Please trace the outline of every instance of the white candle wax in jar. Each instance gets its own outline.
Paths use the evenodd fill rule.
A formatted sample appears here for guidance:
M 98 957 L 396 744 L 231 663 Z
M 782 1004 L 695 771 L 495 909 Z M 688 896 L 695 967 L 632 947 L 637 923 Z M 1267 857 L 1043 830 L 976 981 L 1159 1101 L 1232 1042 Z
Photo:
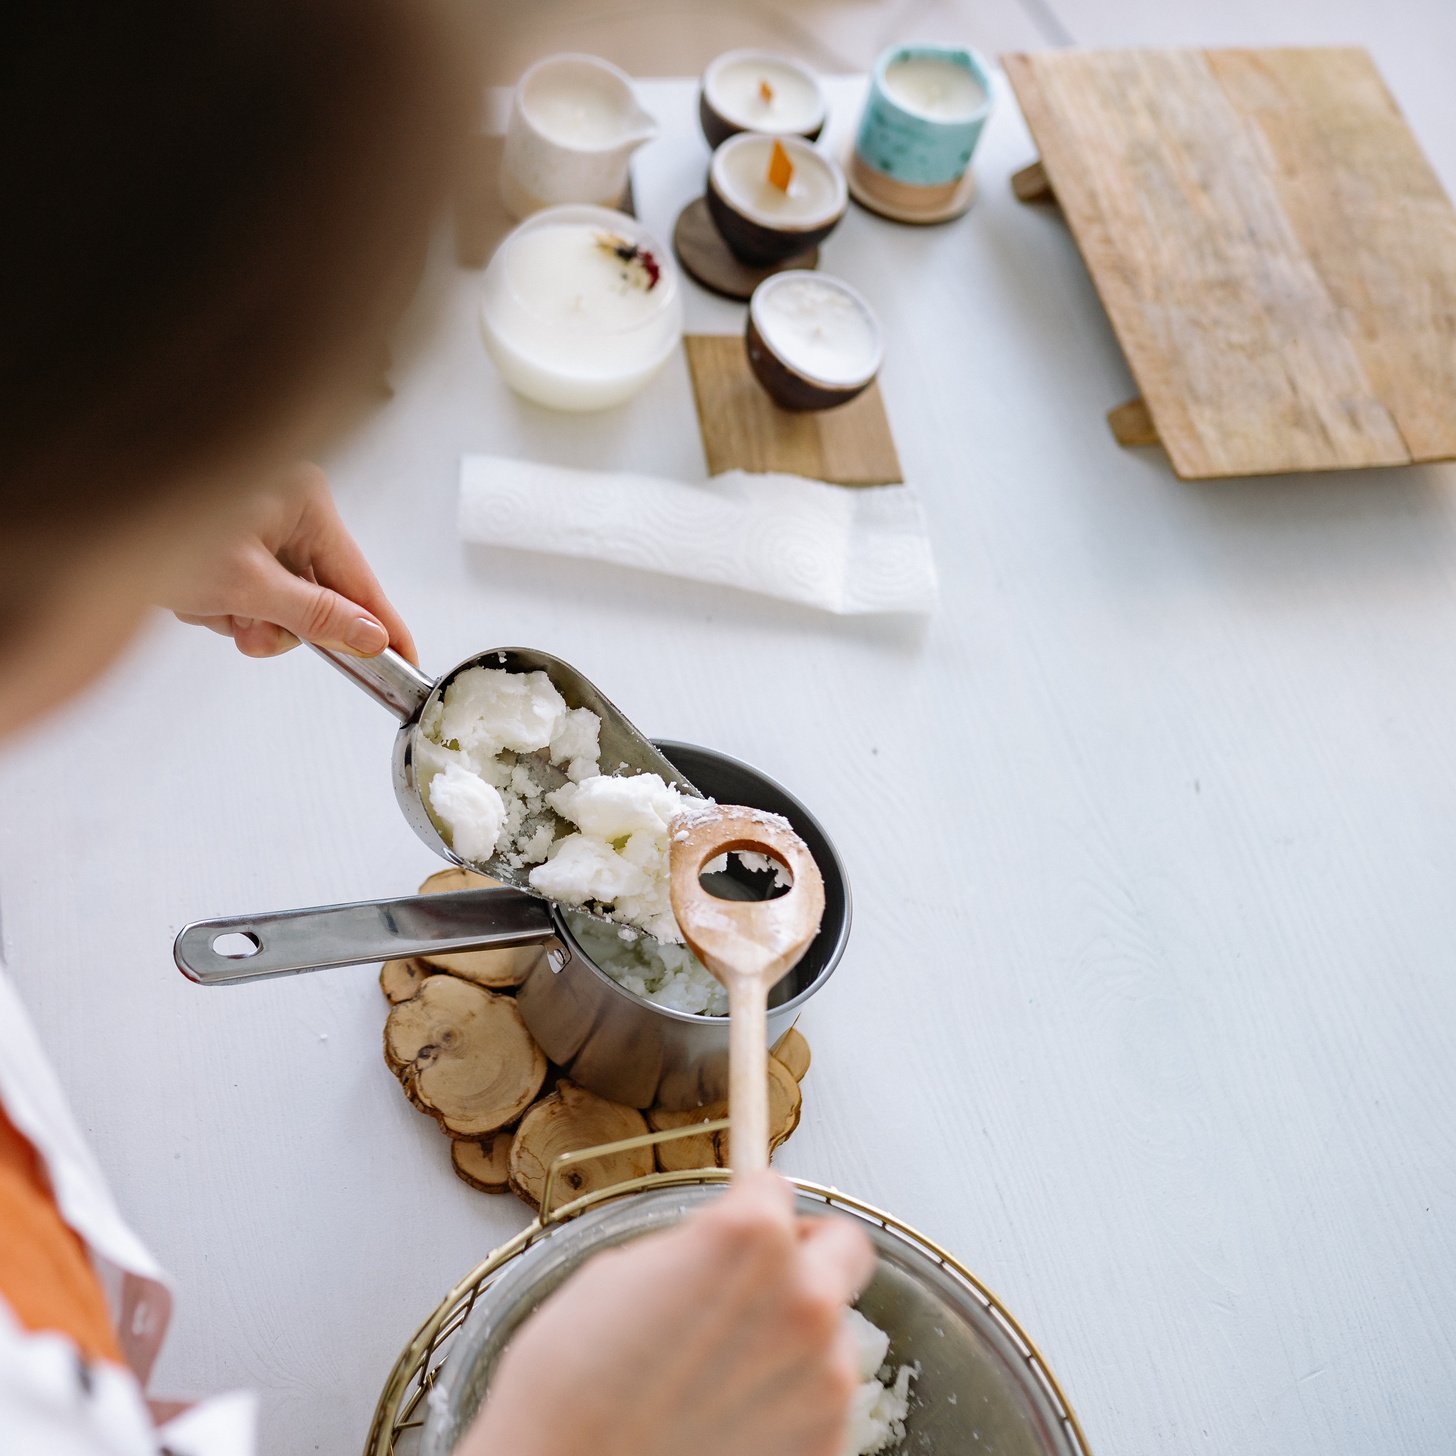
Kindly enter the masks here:
M 986 91 L 968 70 L 952 61 L 931 56 L 911 56 L 893 62 L 885 71 L 883 85 L 885 93 L 902 107 L 921 115 L 943 121 L 966 121 L 976 115 L 986 103 Z
M 617 96 L 608 94 L 602 87 L 571 78 L 544 75 L 529 93 L 529 115 L 542 133 L 551 140 L 563 146 L 597 148 L 614 144 L 618 135 L 627 128 L 623 107 Z
M 850 387 L 871 379 L 879 368 L 882 350 L 878 324 L 868 304 L 852 288 L 834 278 L 805 271 L 791 271 L 771 277 L 756 290 L 751 303 L 753 321 L 764 341 L 786 365 L 810 380 L 833 387 Z
M 630 398 L 657 372 L 682 337 L 682 304 L 674 264 L 634 218 L 602 208 L 566 205 L 537 213 L 501 243 L 487 270 L 481 314 L 486 345 L 507 383 L 521 394 L 555 409 L 578 411 L 606 408 Z
M 769 226 L 805 228 L 830 220 L 845 208 L 846 185 L 840 171 L 810 144 L 794 138 L 776 139 L 786 152 L 794 170 L 788 189 L 782 189 L 768 179 L 775 138 L 745 133 L 730 139 L 715 152 L 711 166 L 714 183 L 722 197 L 745 216 Z
M 731 52 L 715 60 L 705 73 L 704 88 L 709 104 L 726 121 L 742 130 L 774 134 L 808 134 L 824 123 L 826 106 L 818 85 L 809 73 L 785 58 L 758 52 Z

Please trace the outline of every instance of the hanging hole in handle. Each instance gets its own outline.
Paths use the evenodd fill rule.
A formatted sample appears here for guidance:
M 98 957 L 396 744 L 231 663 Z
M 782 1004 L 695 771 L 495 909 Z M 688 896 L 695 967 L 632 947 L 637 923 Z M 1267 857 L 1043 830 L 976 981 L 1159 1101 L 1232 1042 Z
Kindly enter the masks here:
M 699 883 L 708 894 L 720 900 L 740 902 L 760 902 L 774 900 L 788 893 L 794 883 L 791 868 L 777 855 L 766 849 L 762 851 L 739 850 L 729 851 L 706 864 L 699 876 Z
M 211 948 L 217 955 L 230 960 L 245 960 L 257 954 L 261 948 L 261 942 L 258 937 L 250 932 L 228 932 L 217 937 L 213 940 Z

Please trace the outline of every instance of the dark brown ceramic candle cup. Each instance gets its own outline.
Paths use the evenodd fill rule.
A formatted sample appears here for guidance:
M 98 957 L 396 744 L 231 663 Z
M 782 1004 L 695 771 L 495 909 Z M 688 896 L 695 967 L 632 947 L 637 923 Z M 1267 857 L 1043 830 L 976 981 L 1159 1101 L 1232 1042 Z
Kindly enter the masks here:
M 775 275 L 759 285 L 750 302 L 745 338 L 747 357 L 758 381 L 777 404 L 795 412 L 823 410 L 846 404 L 864 391 L 876 377 L 883 353 L 878 321 L 864 298 L 842 281 L 813 271 L 789 271 Z
M 818 138 L 827 120 L 827 102 L 815 76 L 805 67 L 787 57 L 763 51 L 735 50 L 716 57 L 703 73 L 698 100 L 700 125 L 711 149 L 715 149 L 730 137 L 743 132 L 798 136 L 811 141 Z
M 713 221 L 732 251 L 746 262 L 768 266 L 809 252 L 830 235 L 845 213 L 848 197 L 844 176 L 837 164 L 802 139 L 742 133 L 727 140 L 714 154 L 708 171 L 707 202 Z M 767 180 L 774 145 L 782 145 L 794 170 L 787 192 Z

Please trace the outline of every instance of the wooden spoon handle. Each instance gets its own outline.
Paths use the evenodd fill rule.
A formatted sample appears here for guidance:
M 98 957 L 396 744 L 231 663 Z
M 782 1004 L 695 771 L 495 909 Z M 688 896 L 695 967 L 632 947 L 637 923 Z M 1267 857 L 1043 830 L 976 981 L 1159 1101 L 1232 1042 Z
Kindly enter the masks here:
M 728 991 L 730 1016 L 730 1070 L 731 1160 L 734 1177 L 768 1165 L 767 1006 L 769 991 L 799 961 L 819 930 L 825 907 L 824 881 L 805 843 L 784 819 L 745 808 L 708 804 L 687 809 L 671 826 L 671 903 L 687 944 Z M 789 871 L 793 883 L 782 897 L 758 902 L 732 902 L 716 898 L 703 887 L 700 877 L 705 866 L 723 853 L 744 851 L 765 854 Z
M 731 1167 L 735 1177 L 765 1169 L 769 1162 L 767 1059 L 767 987 L 760 981 L 736 977 L 729 982 L 730 1022 L 730 1073 L 729 1098 Z

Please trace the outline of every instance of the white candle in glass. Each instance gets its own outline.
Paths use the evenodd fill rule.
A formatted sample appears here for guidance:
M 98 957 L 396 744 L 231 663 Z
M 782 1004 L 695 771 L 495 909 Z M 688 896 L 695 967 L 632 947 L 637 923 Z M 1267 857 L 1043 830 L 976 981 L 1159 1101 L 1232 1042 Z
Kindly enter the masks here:
M 810 271 L 791 271 L 776 275 L 758 286 L 751 301 L 752 318 L 761 337 L 783 363 L 812 382 L 836 388 L 859 386 L 874 377 L 880 365 L 882 348 L 878 324 L 868 304 L 854 289 L 837 279 Z
M 789 157 L 793 170 L 789 188 L 781 189 L 768 179 L 775 138 L 745 132 L 728 140 L 714 154 L 711 165 L 712 182 L 724 200 L 745 216 L 768 227 L 810 228 L 834 219 L 846 207 L 847 193 L 842 171 L 812 146 L 795 138 L 776 139 Z
M 909 56 L 896 61 L 886 68 L 883 81 L 883 92 L 902 107 L 921 115 L 943 121 L 965 121 L 976 115 L 985 104 L 987 97 L 985 90 L 967 69 L 949 60 L 930 56 Z
M 817 82 L 809 72 L 786 58 L 763 52 L 737 51 L 720 56 L 711 63 L 704 74 L 703 87 L 709 105 L 729 124 L 742 130 L 774 134 L 810 134 L 823 125 L 827 106 Z
M 560 410 L 587 411 L 620 404 L 641 389 L 672 353 L 682 335 L 682 302 L 674 263 L 636 220 L 624 214 L 590 206 L 564 206 L 537 213 L 502 242 L 487 269 L 481 319 L 487 349 L 508 384 L 526 397 Z

